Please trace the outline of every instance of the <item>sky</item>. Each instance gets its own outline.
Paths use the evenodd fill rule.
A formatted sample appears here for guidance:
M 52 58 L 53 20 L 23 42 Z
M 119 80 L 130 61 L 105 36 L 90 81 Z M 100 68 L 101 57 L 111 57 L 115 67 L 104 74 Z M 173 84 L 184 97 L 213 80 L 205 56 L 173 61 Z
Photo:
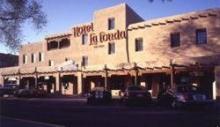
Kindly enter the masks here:
M 43 30 L 39 31 L 32 26 L 30 22 L 27 22 L 23 25 L 22 30 L 23 31 L 21 39 L 22 39 L 22 44 L 38 42 L 44 39 L 45 36 L 57 33 L 67 32 L 72 26 L 83 23 L 91 22 L 93 17 L 93 12 L 97 10 L 116 5 L 122 3 L 126 3 L 144 19 L 146 20 L 151 19 L 169 16 L 195 11 L 203 10 L 213 8 L 220 8 L 220 0 L 173 0 L 170 2 L 163 2 L 160 0 L 155 0 L 152 3 L 147 0 L 41 0 L 43 9 L 47 16 L 48 22 L 46 26 Z M 11 51 L 6 47 L 0 44 L 0 52 L 7 53 L 11 53 Z

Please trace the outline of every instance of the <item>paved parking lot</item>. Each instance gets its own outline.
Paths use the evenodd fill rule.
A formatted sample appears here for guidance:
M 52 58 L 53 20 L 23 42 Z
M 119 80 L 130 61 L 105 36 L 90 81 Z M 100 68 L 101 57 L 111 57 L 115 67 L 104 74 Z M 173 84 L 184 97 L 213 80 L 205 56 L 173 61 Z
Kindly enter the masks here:
M 127 106 L 117 104 L 109 105 L 96 106 L 86 105 L 86 101 L 85 98 L 49 98 L 39 99 L 35 98 L 29 99 L 3 98 L 5 99 L 0 99 L 1 105 L 1 115 L 22 120 L 35 121 L 43 123 L 47 123 L 66 126 L 67 127 L 131 127 L 147 127 L 145 126 L 154 127 L 193 127 L 197 126 L 204 127 L 215 127 L 220 126 L 220 114 L 219 107 L 220 105 L 216 105 L 211 108 L 207 109 L 179 110 L 175 110 L 167 108 L 160 107 L 155 105 L 151 105 L 143 107 L 125 107 Z

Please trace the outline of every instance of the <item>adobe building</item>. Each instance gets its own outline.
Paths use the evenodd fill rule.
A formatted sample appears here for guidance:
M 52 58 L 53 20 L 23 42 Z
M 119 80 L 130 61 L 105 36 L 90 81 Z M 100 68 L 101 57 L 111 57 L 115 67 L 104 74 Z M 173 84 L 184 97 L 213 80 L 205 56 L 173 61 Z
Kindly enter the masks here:
M 126 4 L 121 4 L 115 6 L 96 11 L 91 22 L 81 24 L 74 26 L 66 33 L 52 35 L 45 37 L 45 39 L 39 42 L 25 45 L 22 46 L 19 53 L 19 66 L 11 68 L 0 69 L 0 74 L 2 78 L 2 82 L 6 82 L 11 77 L 15 77 L 19 86 L 31 88 L 41 87 L 52 93 L 56 92 L 60 93 L 73 95 L 78 94 L 84 94 L 90 91 L 93 87 L 102 86 L 109 90 L 123 90 L 129 85 L 141 85 L 152 91 L 152 94 L 155 98 L 160 90 L 171 87 L 174 88 L 179 85 L 186 84 L 193 84 L 199 87 L 211 97 L 213 94 L 213 85 L 215 81 L 219 81 L 219 76 L 214 75 L 220 63 L 220 9 L 212 9 L 173 16 L 145 21 Z M 220 83 L 216 82 L 215 92 L 220 90 Z M 220 92 L 216 92 L 217 96 L 220 96 Z

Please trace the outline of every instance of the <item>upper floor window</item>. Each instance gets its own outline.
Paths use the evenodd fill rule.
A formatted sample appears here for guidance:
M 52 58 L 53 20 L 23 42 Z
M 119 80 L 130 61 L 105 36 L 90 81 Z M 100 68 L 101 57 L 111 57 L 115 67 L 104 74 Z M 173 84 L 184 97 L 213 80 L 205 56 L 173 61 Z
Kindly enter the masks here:
M 87 66 L 88 64 L 88 56 L 83 56 L 82 59 L 82 66 Z
M 109 43 L 108 46 L 108 54 L 114 54 L 115 52 L 115 43 Z
M 54 66 L 54 61 L 53 60 L 49 60 L 49 66 Z
M 180 46 L 180 33 L 179 32 L 177 33 L 171 33 L 170 36 L 171 47 L 176 47 Z
M 33 52 L 31 55 L 31 63 L 35 63 L 36 61 L 36 56 Z
M 115 28 L 115 18 L 109 18 L 108 21 L 108 30 L 111 30 Z
M 196 32 L 196 44 L 206 44 L 207 42 L 207 31 L 204 27 L 204 29 L 197 29 Z
M 142 51 L 143 49 L 143 38 L 136 38 L 135 41 L 135 51 Z
M 38 59 L 39 57 L 39 62 L 45 61 L 44 60 L 44 54 L 40 52 L 39 51 L 39 55 Z
M 23 61 L 23 64 L 27 64 L 28 59 L 27 55 L 23 55 L 23 59 L 22 57 Z
M 88 41 L 88 35 L 87 34 L 83 34 L 82 37 L 82 45 L 85 45 Z
M 59 47 L 60 46 L 59 48 L 65 48 L 70 46 L 70 40 L 66 38 L 64 39 L 63 39 L 58 43 L 60 43 Z
M 58 41 L 50 41 L 52 42 L 48 42 L 47 47 L 48 50 L 57 49 L 59 47 L 58 44 L 59 46 Z

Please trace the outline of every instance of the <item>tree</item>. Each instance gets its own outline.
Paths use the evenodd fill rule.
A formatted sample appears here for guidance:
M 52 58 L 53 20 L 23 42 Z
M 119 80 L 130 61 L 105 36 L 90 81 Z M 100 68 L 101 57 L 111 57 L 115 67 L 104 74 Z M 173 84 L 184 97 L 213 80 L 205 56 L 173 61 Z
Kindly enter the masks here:
M 26 21 L 31 21 L 31 22 L 34 26 L 36 29 L 41 30 L 46 24 L 47 23 L 46 16 L 42 10 L 42 7 L 39 1 L 37 0 L 0 0 L 0 43 L 1 43 L 13 50 L 18 49 L 19 45 L 21 44 L 22 26 Z

